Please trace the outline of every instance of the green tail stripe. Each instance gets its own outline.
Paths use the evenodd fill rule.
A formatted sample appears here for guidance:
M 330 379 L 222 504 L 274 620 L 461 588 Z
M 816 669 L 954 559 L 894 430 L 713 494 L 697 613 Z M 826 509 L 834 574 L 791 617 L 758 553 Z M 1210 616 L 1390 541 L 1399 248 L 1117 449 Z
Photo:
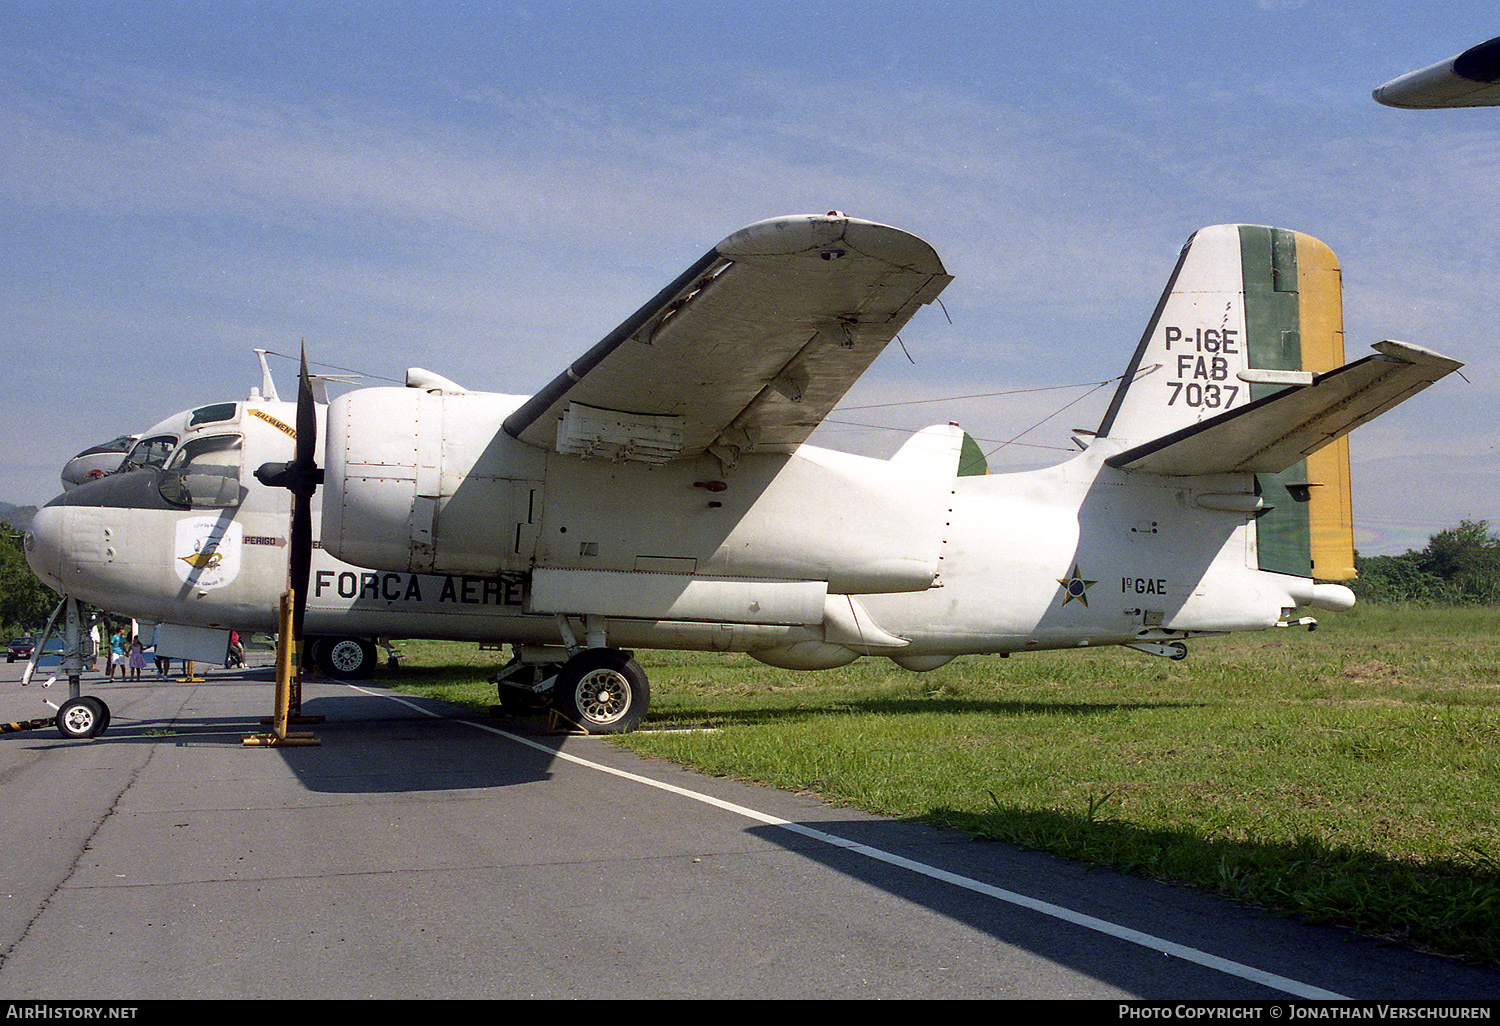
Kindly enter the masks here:
M 1246 327 L 1249 341 L 1248 366 L 1259 369 L 1298 370 L 1302 368 L 1300 329 L 1300 311 L 1296 261 L 1296 238 L 1293 232 L 1256 226 L 1240 226 L 1241 250 L 1245 289 Z M 1258 399 L 1280 387 L 1272 385 L 1252 385 L 1252 399 Z
M 1300 299 L 1297 277 L 1296 238 L 1293 232 L 1256 226 L 1241 226 L 1240 233 L 1248 343 L 1247 362 L 1252 369 L 1302 370 Z M 1306 463 L 1301 461 L 1278 474 L 1257 474 L 1257 487 L 1266 504 L 1273 508 L 1257 520 L 1257 543 L 1260 569 L 1309 577 L 1312 569 L 1311 531 L 1306 488 L 1307 476 Z M 1284 386 L 1252 384 L 1251 399 L 1260 399 Z

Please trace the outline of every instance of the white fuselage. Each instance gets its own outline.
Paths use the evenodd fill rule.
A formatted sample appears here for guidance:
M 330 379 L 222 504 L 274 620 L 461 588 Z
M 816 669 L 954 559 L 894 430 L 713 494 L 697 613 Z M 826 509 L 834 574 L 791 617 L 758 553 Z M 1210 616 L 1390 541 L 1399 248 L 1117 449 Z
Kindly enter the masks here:
M 954 433 L 933 428 L 889 461 L 804 446 L 792 455 L 752 454 L 730 469 L 708 456 L 651 467 L 542 452 L 501 434 L 495 427 L 520 397 L 471 395 L 412 400 L 467 414 L 465 436 L 449 431 L 443 460 L 375 463 L 351 450 L 317 458 L 338 470 L 340 484 L 314 501 L 339 504 L 337 517 L 313 516 L 326 529 L 311 561 L 306 628 L 310 634 L 439 638 L 548 647 L 561 644 L 560 616 L 592 617 L 615 647 L 744 651 L 777 665 L 817 669 L 880 653 L 912 669 L 929 669 L 958 654 L 1139 642 L 1269 626 L 1312 596 L 1310 580 L 1256 570 L 1254 518 L 1222 507 L 1254 486 L 1248 476 L 1170 478 L 1105 468 L 1107 443 L 1047 470 L 969 477 L 953 477 Z M 292 404 L 253 400 L 237 404 L 233 417 L 179 430 L 181 439 L 238 436 L 237 463 L 227 471 L 210 459 L 165 484 L 171 465 L 76 487 L 38 512 L 28 535 L 28 557 L 39 576 L 60 592 L 139 620 L 250 630 L 275 630 L 277 599 L 285 590 L 290 496 L 253 479 L 256 466 L 291 457 Z

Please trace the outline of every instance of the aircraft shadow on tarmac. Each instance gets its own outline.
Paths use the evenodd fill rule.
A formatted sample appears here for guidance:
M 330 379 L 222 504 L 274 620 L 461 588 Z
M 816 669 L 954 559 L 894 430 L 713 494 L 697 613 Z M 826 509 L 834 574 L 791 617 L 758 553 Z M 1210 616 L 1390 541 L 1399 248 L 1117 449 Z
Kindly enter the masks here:
M 318 745 L 277 747 L 243 745 L 246 735 L 269 733 L 273 698 L 268 688 L 264 698 L 231 715 L 208 715 L 188 711 L 172 717 L 132 717 L 128 693 L 159 688 L 164 682 L 156 678 L 89 689 L 114 707 L 112 724 L 89 744 L 221 746 L 228 750 L 279 754 L 306 789 L 322 793 L 371 794 L 497 788 L 549 779 L 551 756 L 465 726 L 463 736 L 454 733 L 459 721 L 480 723 L 517 733 L 546 735 L 539 721 L 496 720 L 430 699 L 411 700 L 436 716 L 385 697 L 354 692 L 313 697 L 303 702 L 302 715 L 322 718 L 316 722 L 290 725 L 291 732 L 309 732 L 319 741 Z M 263 675 L 253 670 L 241 675 L 214 674 L 209 683 L 259 681 Z M 57 746 L 77 745 L 79 741 L 58 739 L 51 728 L 43 728 Z M 382 690 L 379 686 L 361 682 L 360 687 Z
M 302 713 L 323 721 L 291 729 L 311 731 L 322 743 L 314 747 L 289 747 L 277 749 L 301 783 L 311 791 L 325 793 L 402 793 L 500 788 L 550 779 L 552 756 L 463 725 L 459 736 L 454 729 L 462 722 L 483 724 L 503 730 L 543 733 L 538 727 L 507 719 L 491 720 L 483 715 L 423 698 L 415 703 L 444 715 L 431 716 L 389 699 L 356 694 L 317 697 L 304 703 Z

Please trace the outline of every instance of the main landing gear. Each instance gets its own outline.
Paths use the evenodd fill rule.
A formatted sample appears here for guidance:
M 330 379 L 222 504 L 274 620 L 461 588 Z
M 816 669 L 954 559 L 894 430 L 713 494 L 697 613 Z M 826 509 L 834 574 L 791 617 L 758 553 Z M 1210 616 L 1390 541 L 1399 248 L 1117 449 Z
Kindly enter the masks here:
M 553 688 L 552 708 L 564 720 L 583 728 L 587 733 L 615 733 L 629 731 L 639 724 L 649 705 L 650 695 L 648 677 L 628 652 L 605 648 L 583 650 L 563 664 Z
M 591 734 L 607 734 L 631 731 L 643 720 L 651 703 L 648 677 L 629 652 L 606 647 L 579 647 L 570 643 L 573 654 L 563 663 L 527 662 L 518 655 L 490 680 L 497 684 L 502 712 L 514 716 L 548 710 L 557 725 Z M 570 631 L 564 637 L 572 642 Z
M 308 658 L 329 678 L 342 681 L 368 678 L 376 667 L 377 658 L 374 644 L 365 638 L 345 637 L 315 637 L 308 646 Z
M 305 665 L 313 665 L 328 678 L 341 681 L 368 679 L 380 666 L 377 644 L 386 650 L 385 667 L 393 670 L 399 668 L 399 655 L 388 640 L 341 636 L 314 636 L 305 641 Z

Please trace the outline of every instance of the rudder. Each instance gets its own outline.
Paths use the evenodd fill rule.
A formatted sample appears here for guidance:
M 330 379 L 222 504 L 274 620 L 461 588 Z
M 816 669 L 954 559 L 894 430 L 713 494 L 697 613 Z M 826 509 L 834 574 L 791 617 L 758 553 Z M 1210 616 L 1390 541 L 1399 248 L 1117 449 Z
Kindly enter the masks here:
M 1281 229 L 1240 227 L 1245 268 L 1271 266 L 1270 281 L 1246 275 L 1247 320 L 1250 324 L 1250 367 L 1322 374 L 1344 365 L 1341 270 L 1335 254 L 1323 242 L 1304 234 Z M 1278 474 L 1257 474 L 1257 485 L 1272 509 L 1256 522 L 1259 569 L 1329 580 L 1348 580 L 1355 577 L 1348 437 L 1344 435 Z M 1251 383 L 1252 399 L 1275 392 L 1282 384 Z

